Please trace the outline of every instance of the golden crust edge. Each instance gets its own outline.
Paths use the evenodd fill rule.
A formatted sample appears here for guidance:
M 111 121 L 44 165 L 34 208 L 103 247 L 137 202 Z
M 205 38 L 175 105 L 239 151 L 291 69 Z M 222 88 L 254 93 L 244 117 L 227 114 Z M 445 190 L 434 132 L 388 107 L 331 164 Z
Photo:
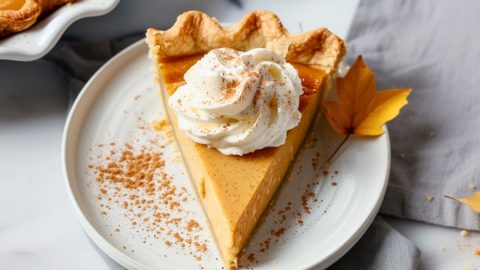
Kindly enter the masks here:
M 291 34 L 285 29 L 280 20 L 275 14 L 269 11 L 260 10 L 249 13 L 231 28 L 222 27 L 217 20 L 200 11 L 189 11 L 180 15 L 173 26 L 165 31 L 149 28 L 146 33 L 146 42 L 150 49 L 148 55 L 158 63 L 165 61 L 170 58 L 208 52 L 213 49 L 223 47 L 228 47 L 243 51 L 260 47 L 269 49 L 284 57 L 287 61 L 309 65 L 322 70 L 330 75 L 335 71 L 346 52 L 346 47 L 344 41 L 326 29 L 322 28 L 299 34 Z
M 43 13 L 48 11 L 61 5 L 71 3 L 76 0 L 26 0 L 24 5 L 18 10 L 8 10 L 0 11 L 0 37 L 5 36 L 9 34 L 19 32 L 24 30 L 32 26 Z

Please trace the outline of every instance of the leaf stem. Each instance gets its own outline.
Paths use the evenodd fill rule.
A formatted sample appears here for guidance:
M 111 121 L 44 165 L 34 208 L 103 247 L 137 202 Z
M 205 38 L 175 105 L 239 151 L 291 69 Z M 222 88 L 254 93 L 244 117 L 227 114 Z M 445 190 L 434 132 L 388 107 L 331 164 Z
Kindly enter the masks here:
M 348 133 L 350 134 L 347 134 L 341 142 L 334 151 L 329 157 L 326 161 L 325 164 L 329 164 L 332 159 L 341 148 L 346 142 L 350 136 L 352 134 Z
M 458 202 L 458 199 L 450 196 L 448 195 L 444 195 L 444 197 Z

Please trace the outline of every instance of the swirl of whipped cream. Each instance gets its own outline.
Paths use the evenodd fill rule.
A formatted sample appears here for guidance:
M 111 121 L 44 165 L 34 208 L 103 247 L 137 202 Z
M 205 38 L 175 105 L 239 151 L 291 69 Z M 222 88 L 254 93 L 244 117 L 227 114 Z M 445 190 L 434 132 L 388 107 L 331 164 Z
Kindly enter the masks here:
M 169 98 L 168 103 L 177 115 L 179 127 L 190 138 L 195 142 L 216 148 L 225 155 L 243 155 L 267 147 L 276 147 L 285 143 L 287 131 L 298 125 L 301 117 L 299 110 L 300 97 L 303 93 L 301 81 L 296 70 L 281 57 L 272 51 L 260 48 L 242 52 L 227 48 L 219 48 L 211 51 L 189 69 L 184 76 L 186 84 L 178 88 L 176 92 Z

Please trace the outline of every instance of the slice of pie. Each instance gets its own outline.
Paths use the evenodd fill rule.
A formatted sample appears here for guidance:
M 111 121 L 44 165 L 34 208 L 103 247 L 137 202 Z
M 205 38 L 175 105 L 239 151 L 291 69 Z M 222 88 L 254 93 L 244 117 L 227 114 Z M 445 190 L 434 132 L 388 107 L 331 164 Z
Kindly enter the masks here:
M 61 5 L 73 2 L 75 0 L 0 0 L 0 37 L 13 33 L 22 31 L 33 25 L 41 15 Z
M 296 35 L 288 33 L 276 15 L 267 11 L 258 11 L 250 13 L 232 28 L 224 28 L 214 19 L 201 12 L 191 11 L 179 16 L 173 27 L 165 31 L 147 29 L 146 41 L 150 49 L 150 57 L 155 61 L 157 74 L 161 87 L 160 93 L 186 166 L 201 198 L 202 203 L 223 258 L 228 269 L 236 267 L 237 256 L 246 243 L 265 209 L 280 185 L 304 138 L 326 94 L 330 78 L 336 73 L 337 67 L 346 51 L 344 42 L 324 28 Z M 233 55 L 238 55 L 256 48 L 264 48 L 280 56 L 294 67 L 298 74 L 303 92 L 299 98 L 298 109 L 302 115 L 296 126 L 288 131 L 284 143 L 276 147 L 268 147 L 241 155 L 230 155 L 201 143 L 184 132 L 185 124 L 179 125 L 179 118 L 172 108 L 170 98 L 181 87 L 186 85 L 184 76 L 188 70 L 210 52 L 215 51 L 226 66 L 236 63 L 229 54 L 221 56 L 218 48 L 234 49 Z M 208 78 L 210 76 L 196 73 L 187 77 Z M 269 106 L 279 107 L 280 100 L 270 101 Z M 230 86 L 225 93 L 226 97 L 234 95 L 229 92 Z M 267 129 L 264 137 L 270 135 Z M 246 71 L 245 76 L 251 74 Z M 183 102 L 188 101 L 188 97 Z

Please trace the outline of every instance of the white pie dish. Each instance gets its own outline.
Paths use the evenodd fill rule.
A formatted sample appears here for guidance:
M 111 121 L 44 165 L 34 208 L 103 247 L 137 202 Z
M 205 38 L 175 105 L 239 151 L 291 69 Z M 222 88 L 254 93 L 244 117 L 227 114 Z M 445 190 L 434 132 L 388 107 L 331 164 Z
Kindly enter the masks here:
M 40 19 L 33 26 L 26 30 L 0 39 L 0 60 L 31 61 L 40 58 L 50 51 L 58 41 L 68 27 L 76 21 L 82 18 L 102 15 L 108 13 L 118 4 L 120 0 L 79 0 L 71 4 L 60 7 L 45 17 Z

